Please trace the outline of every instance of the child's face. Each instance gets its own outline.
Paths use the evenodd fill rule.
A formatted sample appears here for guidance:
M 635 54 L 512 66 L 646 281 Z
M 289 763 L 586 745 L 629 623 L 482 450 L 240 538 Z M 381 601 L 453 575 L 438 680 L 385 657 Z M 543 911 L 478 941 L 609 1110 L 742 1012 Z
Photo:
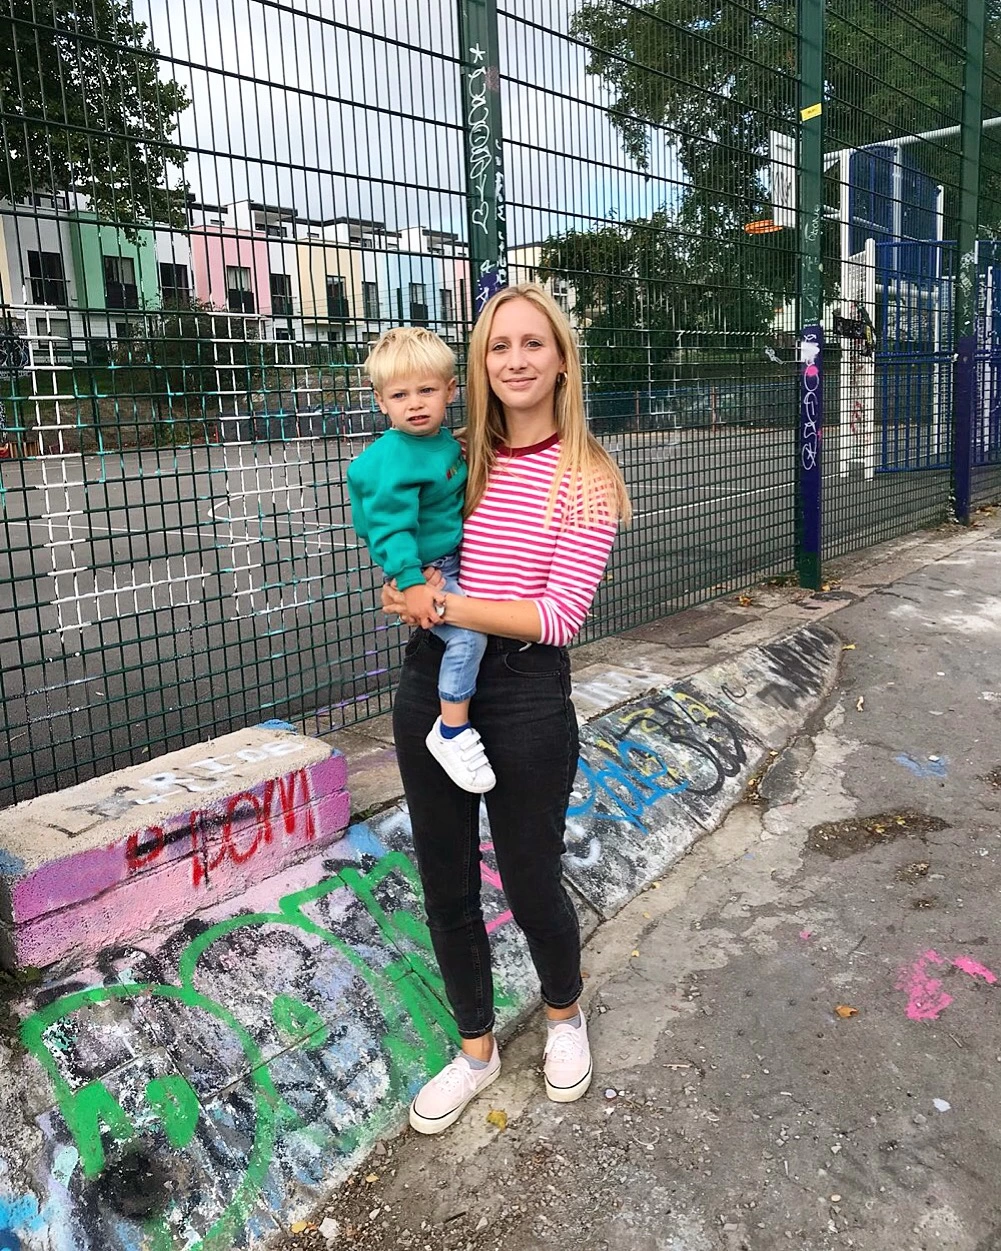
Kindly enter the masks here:
M 381 411 L 388 416 L 394 428 L 410 435 L 429 436 L 438 433 L 444 420 L 447 406 L 455 397 L 456 383 L 454 378 L 447 382 L 436 376 L 419 376 L 392 380 L 381 392 L 374 392 Z

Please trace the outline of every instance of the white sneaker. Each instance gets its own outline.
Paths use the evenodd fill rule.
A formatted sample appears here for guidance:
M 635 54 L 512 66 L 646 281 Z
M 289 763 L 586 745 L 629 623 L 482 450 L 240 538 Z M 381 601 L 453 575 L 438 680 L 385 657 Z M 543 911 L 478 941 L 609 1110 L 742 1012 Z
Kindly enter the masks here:
M 453 782 L 467 792 L 481 794 L 492 790 L 496 783 L 496 778 L 487 758 L 478 732 L 471 726 L 454 738 L 446 739 L 441 734 L 441 719 L 439 716 L 426 738 L 426 744 L 430 752 Z
M 548 1030 L 548 1038 L 544 1053 L 544 1071 L 546 1092 L 549 1099 L 556 1102 L 565 1103 L 576 1101 L 584 1095 L 591 1084 L 593 1069 L 585 1018 L 581 1011 L 579 1026 L 561 1023 Z
M 500 1074 L 500 1056 L 495 1042 L 492 1055 L 485 1069 L 473 1069 L 461 1051 L 450 1064 L 421 1088 L 410 1107 L 409 1122 L 412 1128 L 421 1134 L 432 1135 L 442 1132 L 454 1124 L 470 1101 L 493 1083 Z

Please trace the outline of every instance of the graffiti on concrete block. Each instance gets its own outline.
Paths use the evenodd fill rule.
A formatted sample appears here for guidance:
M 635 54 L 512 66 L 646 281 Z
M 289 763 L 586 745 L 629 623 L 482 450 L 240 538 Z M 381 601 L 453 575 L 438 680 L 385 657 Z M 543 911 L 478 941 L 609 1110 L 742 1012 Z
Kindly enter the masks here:
M 288 839 L 306 843 L 313 842 L 317 833 L 315 803 L 308 770 L 300 770 L 265 782 L 262 787 L 232 795 L 217 809 L 200 809 L 189 812 L 186 822 L 166 831 L 163 826 L 153 826 L 129 836 L 125 852 L 128 872 L 136 873 L 156 863 L 171 844 L 182 844 L 190 855 L 192 886 L 196 888 L 207 883 L 211 874 L 228 859 L 237 865 L 251 860 L 261 847 L 272 845 L 276 832 Z
M 270 909 L 209 921 L 191 920 L 160 943 L 103 951 L 90 984 L 71 983 L 24 1020 L 21 1039 L 51 1080 L 56 1108 L 41 1119 L 51 1165 L 43 1189 L 62 1198 L 59 1219 L 81 1251 L 124 1249 L 139 1223 L 155 1247 L 185 1246 L 217 1251 L 246 1243 L 266 1211 L 284 1207 L 292 1193 L 328 1182 L 342 1162 L 390 1128 L 419 1082 L 446 1062 L 458 1039 L 422 915 L 417 869 L 403 851 L 385 851 L 363 830 L 345 854 L 359 856 L 357 863 L 313 860 L 288 871 L 286 879 L 303 878 Z M 57 1185 L 51 1161 L 68 1156 L 73 1163 Z M 510 996 L 499 985 L 497 1002 L 507 1006 Z

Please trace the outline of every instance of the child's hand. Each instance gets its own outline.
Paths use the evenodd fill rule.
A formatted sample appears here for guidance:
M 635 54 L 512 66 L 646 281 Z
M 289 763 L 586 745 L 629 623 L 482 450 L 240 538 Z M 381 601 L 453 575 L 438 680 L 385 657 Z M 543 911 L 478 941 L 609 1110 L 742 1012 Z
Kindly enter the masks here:
M 417 619 L 422 628 L 430 629 L 439 624 L 440 619 L 435 610 L 436 592 L 425 582 L 408 588 L 403 592 L 406 603 L 407 613 Z

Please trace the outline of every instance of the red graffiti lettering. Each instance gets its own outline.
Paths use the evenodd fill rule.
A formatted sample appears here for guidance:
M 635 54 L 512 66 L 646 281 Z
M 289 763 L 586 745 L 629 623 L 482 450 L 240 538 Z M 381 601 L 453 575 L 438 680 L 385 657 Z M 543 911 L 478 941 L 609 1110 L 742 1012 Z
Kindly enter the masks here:
M 245 791 L 229 797 L 224 809 L 196 809 L 189 812 L 186 826 L 167 837 L 159 826 L 129 835 L 126 850 L 126 862 L 130 874 L 145 868 L 161 856 L 169 843 L 187 842 L 194 889 L 206 884 L 210 874 L 228 860 L 237 866 L 250 862 L 263 846 L 272 843 L 275 832 L 280 832 L 284 838 L 313 842 L 317 832 L 314 800 L 308 770 L 301 769 L 282 777 L 268 780 L 259 792 Z
M 165 836 L 161 827 L 153 826 L 143 831 L 130 834 L 126 849 L 126 862 L 130 873 L 137 871 L 154 862 L 162 853 L 166 844 Z

